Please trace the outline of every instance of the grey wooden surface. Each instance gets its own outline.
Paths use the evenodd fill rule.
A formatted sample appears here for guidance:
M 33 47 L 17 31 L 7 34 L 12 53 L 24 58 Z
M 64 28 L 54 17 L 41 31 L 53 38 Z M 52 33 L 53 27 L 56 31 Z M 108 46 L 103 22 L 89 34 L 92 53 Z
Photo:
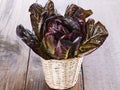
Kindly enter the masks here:
M 27 28 L 31 29 L 31 27 L 28 9 L 31 4 L 35 2 L 41 3 L 44 5 L 47 0 L 0 0 L 0 90 L 50 90 L 50 88 L 45 84 L 41 63 L 38 56 L 34 53 L 17 37 L 15 33 L 15 29 L 18 24 L 22 24 Z M 119 41 L 120 35 L 120 29 L 119 31 L 120 23 L 120 0 L 53 0 L 55 3 L 56 8 L 59 10 L 59 13 L 63 13 L 68 4 L 73 3 L 77 4 L 87 9 L 92 9 L 94 13 L 90 18 L 93 18 L 100 21 L 105 25 L 109 32 L 109 36 L 103 45 L 97 50 L 93 53 L 85 57 L 83 63 L 83 76 L 84 84 L 82 80 L 81 82 L 81 77 L 79 77 L 79 80 L 77 84 L 72 90 L 81 90 L 83 89 L 79 89 L 84 87 L 84 90 L 120 90 L 120 39 Z
M 27 15 L 23 13 L 26 12 L 20 8 L 22 8 L 22 5 L 26 5 L 21 3 L 24 3 L 19 0 L 18 1 L 14 0 L 12 3 L 11 0 L 1 0 L 0 3 L 0 90 L 24 90 L 25 86 L 26 74 L 28 60 L 29 52 L 29 48 L 24 44 L 16 37 L 15 30 L 17 24 L 21 23 L 25 24 L 25 23 L 21 21 L 21 17 L 23 21 L 24 19 L 25 21 L 26 16 Z M 24 15 L 25 17 L 22 16 Z

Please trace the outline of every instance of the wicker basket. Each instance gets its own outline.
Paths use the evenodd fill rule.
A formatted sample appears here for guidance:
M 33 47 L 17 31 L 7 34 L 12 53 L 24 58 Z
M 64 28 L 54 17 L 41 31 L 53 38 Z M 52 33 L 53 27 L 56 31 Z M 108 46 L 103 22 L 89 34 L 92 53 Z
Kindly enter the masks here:
M 45 73 L 45 78 L 46 82 L 50 88 L 59 89 L 65 89 L 73 87 L 76 83 L 77 82 L 80 69 L 82 61 L 83 58 L 74 58 L 67 60 L 53 60 L 55 59 L 51 60 L 44 60 L 42 57 L 41 59 L 43 67 L 44 75 Z

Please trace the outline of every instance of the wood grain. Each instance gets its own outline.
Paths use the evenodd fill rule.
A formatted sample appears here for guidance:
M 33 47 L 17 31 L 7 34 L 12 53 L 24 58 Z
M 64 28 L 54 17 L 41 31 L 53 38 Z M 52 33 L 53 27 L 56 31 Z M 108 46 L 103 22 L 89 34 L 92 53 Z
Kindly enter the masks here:
M 21 23 L 21 24 L 25 24 L 27 26 L 28 23 L 25 22 L 25 20 L 29 20 L 30 19 L 25 17 L 29 17 L 28 14 L 27 12 L 26 14 L 26 8 L 27 10 L 30 3 L 30 2 L 26 0 L 26 4 L 23 0 L 1 0 L 0 3 L 0 90 L 24 90 L 25 86 L 26 74 L 28 59 L 29 53 L 29 49 L 16 35 L 16 30 L 15 30 L 17 25 Z M 22 7 L 25 6 L 24 8 Z

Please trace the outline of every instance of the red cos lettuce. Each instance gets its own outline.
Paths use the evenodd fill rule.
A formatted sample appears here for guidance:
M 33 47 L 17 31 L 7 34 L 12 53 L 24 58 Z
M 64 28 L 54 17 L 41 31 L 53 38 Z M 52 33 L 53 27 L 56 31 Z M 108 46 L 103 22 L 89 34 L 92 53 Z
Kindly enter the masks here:
M 31 14 L 30 13 L 31 22 L 34 33 L 33 33 L 27 29 L 25 29 L 22 25 L 18 25 L 16 31 L 17 35 L 36 53 L 40 56 L 46 59 L 65 59 L 72 58 L 80 56 L 84 56 L 92 52 L 102 45 L 108 35 L 108 33 L 105 27 L 99 22 L 95 23 L 94 19 L 88 19 L 88 21 L 86 21 L 86 18 L 92 14 L 92 11 L 90 10 L 84 10 L 84 9 L 73 4 L 67 7 L 66 11 L 64 16 L 61 15 L 57 13 L 57 12 L 54 8 L 54 3 L 50 0 L 49 0 L 44 7 L 36 3 L 35 3 L 31 5 L 29 10 Z

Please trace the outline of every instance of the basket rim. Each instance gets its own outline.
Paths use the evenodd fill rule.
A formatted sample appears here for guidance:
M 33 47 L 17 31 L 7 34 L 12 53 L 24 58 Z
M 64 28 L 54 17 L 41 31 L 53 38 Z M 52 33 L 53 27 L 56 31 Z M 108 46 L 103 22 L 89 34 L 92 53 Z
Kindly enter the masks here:
M 77 58 L 82 59 L 84 58 L 82 57 L 77 57 L 65 59 L 48 59 L 48 60 L 41 57 L 40 58 L 40 59 L 48 61 L 61 61 L 59 62 L 64 61 L 71 61 L 75 59 L 79 59 Z

